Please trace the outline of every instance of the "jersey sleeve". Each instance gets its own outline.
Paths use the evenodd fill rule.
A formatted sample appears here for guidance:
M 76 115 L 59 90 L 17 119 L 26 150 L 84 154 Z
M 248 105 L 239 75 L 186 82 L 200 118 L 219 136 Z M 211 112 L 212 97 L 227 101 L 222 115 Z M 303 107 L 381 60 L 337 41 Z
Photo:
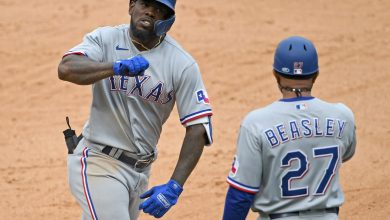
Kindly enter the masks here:
M 100 29 L 97 29 L 92 32 L 85 35 L 82 42 L 68 51 L 69 52 L 65 53 L 64 57 L 68 55 L 75 54 L 82 55 L 86 56 L 91 59 L 98 62 L 102 62 L 103 60 L 103 46 L 102 39 L 100 31 Z
M 345 162 L 352 158 L 355 153 L 356 145 L 356 128 L 354 116 L 352 110 L 345 105 L 340 103 L 339 105 L 341 109 L 344 113 L 344 117 L 346 120 L 346 127 L 343 132 L 346 137 L 345 136 L 345 141 L 346 143 L 342 153 L 342 161 Z
M 355 125 L 352 129 L 351 134 L 348 140 L 350 144 L 347 145 L 345 152 L 344 152 L 342 157 L 342 161 L 345 162 L 352 158 L 355 152 L 356 146 L 356 128 Z
M 241 191 L 253 194 L 256 194 L 259 190 L 261 182 L 262 170 L 262 157 L 260 145 L 261 142 L 256 137 L 250 130 L 243 126 L 241 126 L 237 142 L 237 147 L 236 154 L 234 158 L 231 170 L 227 179 L 228 184 L 232 187 Z
M 212 112 L 209 99 L 201 77 L 199 68 L 197 64 L 194 63 L 188 67 L 184 70 L 177 83 L 176 88 L 175 96 L 176 96 L 177 107 L 179 114 L 180 118 L 180 122 L 184 125 L 192 121 L 204 117 L 212 116 Z

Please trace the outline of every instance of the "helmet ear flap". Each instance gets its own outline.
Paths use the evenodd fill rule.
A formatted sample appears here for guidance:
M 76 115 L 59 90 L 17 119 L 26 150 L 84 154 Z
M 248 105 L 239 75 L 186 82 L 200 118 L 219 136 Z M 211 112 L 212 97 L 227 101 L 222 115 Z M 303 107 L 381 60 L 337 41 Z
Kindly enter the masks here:
M 156 35 L 158 36 L 162 36 L 167 33 L 170 29 L 174 22 L 176 17 L 175 14 L 175 10 L 176 0 L 155 0 L 163 4 L 171 10 L 172 15 L 168 18 L 165 20 L 159 20 L 155 22 L 154 29 Z
M 175 20 L 175 15 L 174 15 L 169 18 L 170 19 L 164 20 L 159 20 L 155 22 L 154 27 L 155 33 L 157 36 L 161 36 L 165 34 L 165 33 L 169 31 Z

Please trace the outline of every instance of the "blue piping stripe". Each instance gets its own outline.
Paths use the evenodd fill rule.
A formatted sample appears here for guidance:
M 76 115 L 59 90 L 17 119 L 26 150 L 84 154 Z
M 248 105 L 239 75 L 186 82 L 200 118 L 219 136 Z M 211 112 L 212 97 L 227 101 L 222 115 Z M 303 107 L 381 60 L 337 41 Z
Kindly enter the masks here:
M 209 115 L 209 122 L 210 134 L 211 140 L 213 143 L 213 138 L 212 125 L 211 118 Z
M 87 164 L 86 159 L 88 156 L 89 150 L 91 149 L 87 149 L 86 152 L 86 157 L 84 157 L 84 160 L 83 158 L 85 168 L 84 169 L 84 176 L 86 185 L 87 195 L 91 205 L 93 212 L 94 215 L 96 220 L 98 220 L 98 218 L 96 214 L 96 213 L 92 200 L 89 189 L 88 185 L 87 174 L 86 176 Z
M 183 121 L 192 116 L 205 112 L 212 112 L 212 110 L 211 109 L 207 109 L 205 110 L 199 111 L 188 115 L 180 119 L 180 121 Z
M 302 101 L 314 99 L 316 97 L 309 96 L 307 97 L 299 97 L 291 98 L 281 99 L 278 101 L 285 102 L 289 102 Z

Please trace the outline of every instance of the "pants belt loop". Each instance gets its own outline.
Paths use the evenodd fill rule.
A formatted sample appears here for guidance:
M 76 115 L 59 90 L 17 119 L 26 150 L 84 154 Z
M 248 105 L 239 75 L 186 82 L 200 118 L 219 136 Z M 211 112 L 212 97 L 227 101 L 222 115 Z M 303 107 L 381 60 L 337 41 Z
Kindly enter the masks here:
M 120 157 L 123 152 L 123 150 L 121 149 L 117 149 L 117 150 L 113 157 L 117 159 Z
M 112 157 L 114 157 L 114 156 L 116 153 L 118 149 L 113 147 L 111 147 L 111 149 L 108 155 Z

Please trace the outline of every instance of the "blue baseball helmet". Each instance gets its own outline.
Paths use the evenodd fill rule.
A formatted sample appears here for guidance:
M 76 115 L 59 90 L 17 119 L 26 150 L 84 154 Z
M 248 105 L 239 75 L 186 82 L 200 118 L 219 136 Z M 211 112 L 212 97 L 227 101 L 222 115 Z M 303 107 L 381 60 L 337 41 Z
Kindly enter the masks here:
M 319 71 L 318 62 L 318 56 L 315 48 L 312 42 L 302 37 L 297 36 L 293 36 L 283 40 L 280 42 L 275 52 L 273 68 L 279 74 L 288 78 L 296 79 L 309 78 L 315 75 Z
M 176 0 L 154 0 L 161 3 L 168 7 L 168 8 L 172 10 L 173 13 L 171 17 L 165 20 L 157 20 L 154 25 L 154 30 L 157 36 L 161 36 L 168 32 L 175 20 L 175 8 Z

